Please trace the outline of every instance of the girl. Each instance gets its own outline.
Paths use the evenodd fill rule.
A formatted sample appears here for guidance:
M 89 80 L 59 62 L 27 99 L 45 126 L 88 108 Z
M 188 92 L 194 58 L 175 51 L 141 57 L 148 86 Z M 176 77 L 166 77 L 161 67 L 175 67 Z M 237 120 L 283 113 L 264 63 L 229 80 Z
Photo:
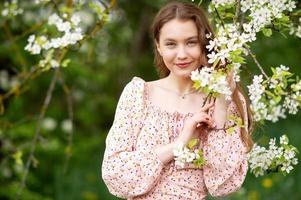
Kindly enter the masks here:
M 241 186 L 245 178 L 247 170 L 246 152 L 251 148 L 252 142 L 249 133 L 251 122 L 248 106 L 237 85 L 230 81 L 233 90 L 232 99 L 229 103 L 222 95 L 214 101 L 204 103 L 206 95 L 193 89 L 193 83 L 190 77 L 191 72 L 201 67 L 208 66 L 206 46 L 209 42 L 205 35 L 213 32 L 203 11 L 193 4 L 176 2 L 172 2 L 163 7 L 155 17 L 152 28 L 155 48 L 155 63 L 161 79 L 149 82 L 145 82 L 142 78 L 135 77 L 127 84 L 122 93 L 118 103 L 113 124 L 106 139 L 106 148 L 102 166 L 102 177 L 108 188 L 112 194 L 122 198 L 139 200 L 188 199 L 198 200 L 205 199 L 208 192 L 213 196 L 223 196 L 238 190 Z M 205 163 L 202 167 L 197 167 L 189 161 L 181 166 L 176 165 L 174 150 L 184 146 L 193 138 L 199 138 L 198 148 L 202 149 Z M 231 120 L 227 119 L 231 114 L 242 118 L 244 122 L 244 128 L 235 126 Z M 223 127 L 234 126 L 234 132 L 230 135 Z

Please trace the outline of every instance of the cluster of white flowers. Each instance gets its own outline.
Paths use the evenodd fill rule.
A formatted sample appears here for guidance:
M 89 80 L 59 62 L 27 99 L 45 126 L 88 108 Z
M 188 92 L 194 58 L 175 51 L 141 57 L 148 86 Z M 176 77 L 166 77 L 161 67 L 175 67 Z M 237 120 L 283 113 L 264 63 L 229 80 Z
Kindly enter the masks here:
M 283 12 L 288 11 L 292 12 L 291 11 L 295 8 L 296 8 L 296 2 L 292 0 L 242 0 L 241 3 L 241 11 L 244 12 L 250 11 L 250 15 L 251 19 L 248 25 L 248 29 L 245 29 L 245 31 L 250 33 L 253 32 L 258 32 L 264 27 L 267 25 L 271 24 L 271 23 L 273 19 L 282 18 L 283 16 Z
M 284 65 L 280 65 L 280 66 L 273 70 L 273 76 L 268 80 L 264 81 L 262 75 L 256 76 L 258 75 L 254 75 L 252 84 L 248 86 L 248 93 L 250 98 L 251 104 L 250 106 L 254 114 L 254 120 L 257 121 L 268 120 L 274 122 L 278 121 L 280 118 L 284 118 L 286 117 L 285 113 L 287 110 L 289 114 L 296 114 L 300 105 L 301 101 L 301 82 L 296 83 L 291 85 L 291 93 L 287 92 L 288 77 L 292 75 L 288 70 L 290 69 Z M 281 100 L 284 95 L 284 99 L 283 106 Z M 271 91 L 268 90 L 271 89 Z
M 200 70 L 196 69 L 196 70 L 191 72 L 191 80 L 195 82 L 197 86 L 201 88 L 203 90 L 208 90 L 211 92 L 219 94 L 223 94 L 227 100 L 231 100 L 231 98 L 232 92 L 230 88 L 227 80 L 227 76 L 224 72 L 215 70 L 214 69 L 213 67 L 209 67 L 203 66 Z M 195 88 L 198 89 L 200 88 Z
M 290 94 L 285 97 L 283 106 L 287 109 L 289 114 L 297 114 L 298 110 L 298 106 L 299 108 L 301 105 L 301 80 L 295 84 L 292 84 L 291 86 L 292 94 Z
M 61 66 L 63 65 L 58 62 L 58 61 L 53 58 L 54 51 L 53 49 L 49 49 L 51 50 L 47 51 L 44 57 L 44 59 L 41 59 L 39 62 L 38 66 L 42 68 L 44 68 L 44 70 L 48 70 L 50 68 L 56 68 L 60 66 L 61 64 Z
M 54 118 L 50 117 L 45 117 L 42 122 L 41 124 L 43 129 L 44 129 L 48 131 L 52 131 L 57 128 L 58 123 Z M 73 132 L 72 131 L 73 127 L 72 125 L 72 121 L 69 119 L 64 119 L 61 123 L 61 127 L 62 131 L 63 131 L 67 133 Z
M 251 103 L 251 105 L 250 106 L 254 114 L 254 119 L 255 121 L 259 121 L 267 115 L 267 109 L 264 102 L 261 101 L 263 95 L 265 90 L 265 88 L 262 83 L 263 81 L 263 75 L 256 75 L 253 77 L 253 81 L 251 85 L 247 86 L 248 88 L 248 92 Z
M 50 2 L 50 0 L 35 0 L 35 2 L 34 0 L 35 4 L 39 4 L 46 3 Z
M 6 90 L 14 87 L 19 84 L 19 80 L 17 76 L 11 76 L 11 78 L 7 70 L 0 70 L 0 83 L 1 89 L 2 89 Z
M 218 31 L 215 38 L 209 41 L 209 45 L 206 46 L 206 47 L 210 53 L 207 55 L 209 59 L 208 62 L 213 64 L 216 60 L 220 60 L 224 65 L 226 59 L 231 60 L 232 60 L 230 54 L 232 52 L 239 50 L 244 52 L 247 53 L 245 49 L 243 48 L 243 44 L 250 40 L 249 39 L 246 35 L 247 34 L 241 34 L 238 30 L 238 24 L 225 24 L 224 26 L 220 27 L 218 27 Z M 211 38 L 211 34 L 206 34 L 207 38 Z
M 246 54 L 247 53 L 243 46 L 246 42 L 252 42 L 256 40 L 256 33 L 262 30 L 265 26 L 270 24 L 274 18 L 281 18 L 285 10 L 292 11 L 296 7 L 295 2 L 290 0 L 280 0 L 276 1 L 268 0 L 246 0 L 241 2 L 241 11 L 244 12 L 250 11 L 249 15 L 252 19 L 247 23 L 243 23 L 242 25 L 244 32 L 237 31 L 239 30 L 239 24 L 224 24 L 224 26 L 218 27 L 218 31 L 215 38 L 208 43 L 210 44 L 205 47 L 212 53 L 207 55 L 209 59 L 209 63 L 214 63 L 217 59 L 224 63 L 225 59 L 232 60 L 230 54 L 230 53 L 235 51 L 240 50 Z M 212 2 L 215 7 L 222 6 L 230 4 L 235 3 L 235 1 L 227 0 L 217 0 Z M 212 12 L 211 7 L 208 7 L 211 9 L 208 11 Z
M 294 35 L 300 38 L 301 38 L 301 16 L 299 19 L 299 23 L 296 28 L 292 23 L 290 27 L 290 32 L 289 33 L 290 35 Z
M 210 53 L 206 56 L 209 58 L 208 61 L 211 64 L 217 63 L 219 61 L 223 64 L 225 64 L 226 59 L 237 66 L 234 70 L 235 80 L 239 80 L 239 74 L 238 72 L 241 64 L 238 58 L 241 53 L 248 54 L 247 50 L 243 47 L 246 43 L 256 41 L 256 33 L 262 30 L 266 26 L 270 24 L 275 18 L 280 18 L 284 15 L 283 12 L 288 11 L 292 11 L 296 6 L 294 1 L 290 0 L 279 0 L 275 1 L 271 0 L 241 0 L 241 12 L 249 12 L 250 20 L 247 22 L 242 24 L 243 32 L 239 31 L 239 24 L 224 24 L 223 26 L 217 27 L 218 31 L 215 38 L 211 38 L 210 34 L 206 36 L 211 39 L 206 47 Z M 230 5 L 234 5 L 235 1 L 231 0 L 216 0 L 211 3 L 216 7 Z M 213 12 L 212 6 L 209 6 L 209 12 Z
M 52 14 L 49 18 L 48 20 L 48 24 L 51 25 L 55 25 L 58 31 L 64 34 L 62 35 L 64 36 L 55 38 L 47 39 L 47 37 L 43 35 L 38 37 L 34 35 L 29 36 L 28 40 L 28 44 L 26 45 L 25 49 L 33 54 L 40 54 L 42 49 L 47 50 L 51 48 L 62 48 L 67 46 L 70 45 L 76 44 L 79 40 L 83 39 L 82 31 L 80 27 L 78 27 L 78 26 L 80 22 L 80 16 L 76 15 L 71 16 L 70 21 L 68 20 L 65 21 L 60 17 L 56 14 Z M 64 15 L 65 18 L 67 18 L 67 15 Z
M 280 67 L 277 67 L 275 70 L 274 74 L 269 81 L 270 81 L 270 83 L 269 88 L 272 89 L 278 87 L 276 86 L 284 87 L 284 82 L 285 76 L 287 73 L 290 74 L 289 69 L 290 68 L 283 65 L 280 65 Z
M 293 165 L 295 165 L 298 163 L 298 159 L 296 157 L 297 149 L 293 146 L 288 144 L 289 141 L 287 135 L 280 136 L 280 146 L 276 146 L 276 139 L 274 138 L 269 140 L 269 148 L 262 147 L 255 144 L 253 148 L 249 153 L 247 157 L 248 157 L 248 161 L 250 166 L 250 170 L 256 177 L 264 175 L 266 173 L 272 172 L 276 172 L 280 171 L 284 174 L 288 174 L 293 169 Z
M 1 12 L 1 14 L 3 17 L 12 16 L 16 16 L 23 13 L 23 9 L 18 7 L 18 0 L 13 0 L 9 2 L 7 1 L 4 2 L 4 7 Z
M 229 4 L 233 4 L 237 1 L 233 0 L 212 0 L 212 3 L 216 6 L 214 7 L 229 5 Z
M 195 159 L 199 159 L 200 158 L 200 154 L 199 156 L 198 151 L 200 150 L 196 149 L 195 151 L 191 151 L 190 149 L 185 146 L 184 147 L 184 143 L 180 141 L 178 145 L 173 149 L 173 155 L 175 156 L 174 161 L 175 159 L 175 165 L 183 168 L 185 165 L 185 163 L 190 163 L 194 161 Z

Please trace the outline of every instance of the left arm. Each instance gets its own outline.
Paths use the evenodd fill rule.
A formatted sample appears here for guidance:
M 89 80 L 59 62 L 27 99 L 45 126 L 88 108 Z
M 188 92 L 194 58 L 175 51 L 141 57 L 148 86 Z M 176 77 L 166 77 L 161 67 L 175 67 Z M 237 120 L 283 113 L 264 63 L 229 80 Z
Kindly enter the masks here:
M 226 130 L 214 130 L 209 132 L 204 142 L 204 156 L 206 160 L 206 163 L 204 167 L 204 178 L 205 184 L 209 192 L 213 196 L 224 196 L 236 191 L 241 187 L 246 175 L 248 166 L 246 156 L 246 149 L 241 138 L 241 127 L 235 126 L 232 134 L 226 132 Z M 239 116 L 237 108 L 233 101 L 227 102 L 221 98 L 216 101 L 215 113 L 213 118 L 216 122 L 218 128 L 222 127 L 226 123 L 226 127 L 233 126 L 233 122 L 227 120 L 227 116 L 232 115 L 237 117 Z

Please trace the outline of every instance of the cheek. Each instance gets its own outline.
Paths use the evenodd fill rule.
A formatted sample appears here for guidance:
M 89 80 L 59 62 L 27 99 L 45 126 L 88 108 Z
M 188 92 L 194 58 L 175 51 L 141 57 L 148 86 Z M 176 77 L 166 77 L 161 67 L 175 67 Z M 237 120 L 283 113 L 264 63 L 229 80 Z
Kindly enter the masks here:
M 200 59 L 201 57 L 201 49 L 200 51 L 199 47 L 191 49 L 190 54 L 194 59 Z
M 170 62 L 176 57 L 176 53 L 174 51 L 170 50 L 166 50 L 162 52 L 162 57 L 165 62 Z

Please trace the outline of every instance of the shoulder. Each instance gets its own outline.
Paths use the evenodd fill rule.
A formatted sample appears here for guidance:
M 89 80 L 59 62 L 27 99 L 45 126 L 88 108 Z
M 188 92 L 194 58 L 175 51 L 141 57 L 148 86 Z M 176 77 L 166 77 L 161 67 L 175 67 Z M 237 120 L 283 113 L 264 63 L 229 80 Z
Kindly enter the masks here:
M 164 86 L 164 77 L 163 79 L 159 79 L 150 81 L 146 81 L 140 77 L 136 76 L 131 79 L 131 81 L 124 87 L 134 92 L 135 91 L 142 91 L 146 88 L 144 87 L 148 87 L 148 89 L 152 89 L 153 87 L 160 86 Z
M 145 82 L 145 84 L 149 92 L 153 91 L 155 88 L 160 87 L 164 87 L 165 84 L 166 86 L 165 82 L 165 78 L 161 78 L 163 79 L 159 79 Z
M 141 78 L 136 76 L 132 78 L 131 81 L 126 84 L 124 88 L 122 93 L 131 94 L 143 92 L 145 83 L 147 82 Z

